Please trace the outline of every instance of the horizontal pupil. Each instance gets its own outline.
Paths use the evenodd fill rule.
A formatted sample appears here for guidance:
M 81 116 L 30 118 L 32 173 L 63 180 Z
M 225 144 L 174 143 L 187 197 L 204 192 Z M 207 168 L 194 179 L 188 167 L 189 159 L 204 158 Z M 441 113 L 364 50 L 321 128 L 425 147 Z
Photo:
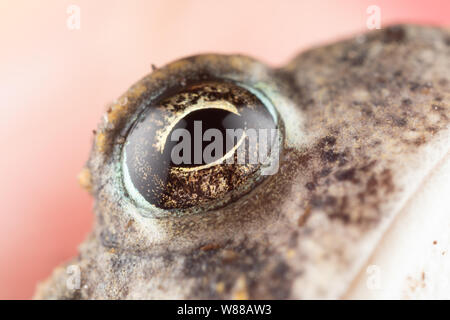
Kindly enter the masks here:
M 177 123 L 169 135 L 164 148 L 164 158 L 171 158 L 171 166 L 184 167 L 194 167 L 209 164 L 211 159 L 207 159 L 203 156 L 204 152 L 208 152 L 214 157 L 212 160 L 215 161 L 221 158 L 229 152 L 238 142 L 242 136 L 241 129 L 245 131 L 245 124 L 242 117 L 226 110 L 209 108 L 191 112 Z M 179 157 L 184 160 L 180 163 L 174 163 L 172 153 L 177 151 Z M 185 130 L 184 136 L 174 135 L 174 131 Z M 235 132 L 237 135 L 230 135 L 230 132 Z M 209 149 L 205 149 L 209 145 Z

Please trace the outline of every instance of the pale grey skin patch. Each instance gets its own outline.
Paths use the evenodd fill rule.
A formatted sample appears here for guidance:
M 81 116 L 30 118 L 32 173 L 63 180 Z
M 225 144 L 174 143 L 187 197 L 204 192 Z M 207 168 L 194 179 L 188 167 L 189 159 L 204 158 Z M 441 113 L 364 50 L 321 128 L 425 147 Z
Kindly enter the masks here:
M 130 104 L 125 111 L 117 109 L 100 125 L 93 150 L 87 165 L 91 173 L 96 219 L 94 230 L 80 248 L 80 255 L 55 271 L 52 276 L 38 287 L 35 298 L 55 299 L 250 298 L 338 298 L 344 295 L 392 220 L 429 171 L 447 154 L 450 147 L 450 32 L 444 29 L 416 26 L 398 26 L 370 33 L 348 40 L 302 53 L 284 68 L 272 69 L 244 56 L 202 56 L 190 58 L 157 70 L 130 89 L 127 95 Z M 279 90 L 280 101 L 289 101 L 303 120 L 298 122 L 298 129 L 286 123 L 286 136 L 301 135 L 296 145 L 286 141 L 279 172 L 239 200 L 220 209 L 205 213 L 159 219 L 144 217 L 120 189 L 120 163 L 116 155 L 125 131 L 126 123 L 134 119 L 141 97 L 155 95 L 166 85 L 193 71 L 225 75 L 248 84 L 268 83 Z M 81 271 L 81 289 L 67 289 L 66 282 L 68 277 L 65 266 L 77 264 Z

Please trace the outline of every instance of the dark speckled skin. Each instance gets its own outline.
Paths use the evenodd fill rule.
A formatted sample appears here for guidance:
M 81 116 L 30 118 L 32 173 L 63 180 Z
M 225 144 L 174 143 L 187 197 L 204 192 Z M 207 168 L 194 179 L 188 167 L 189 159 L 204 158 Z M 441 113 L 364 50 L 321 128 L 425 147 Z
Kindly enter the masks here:
M 81 267 L 81 290 L 67 290 L 65 266 L 55 269 L 53 276 L 38 288 L 35 298 L 95 299 L 196 298 L 338 298 L 343 296 L 399 210 L 434 165 L 445 156 L 450 147 L 450 32 L 444 29 L 416 26 L 397 26 L 370 33 L 345 41 L 304 52 L 281 69 L 272 69 L 252 59 L 242 56 L 202 55 L 181 60 L 156 70 L 133 86 L 124 96 L 125 102 L 112 107 L 97 131 L 94 147 L 83 176 L 83 183 L 95 197 L 96 225 L 90 236 L 81 246 L 79 256 L 69 263 Z M 157 219 L 148 217 L 129 200 L 121 183 L 120 150 L 128 129 L 145 102 L 155 98 L 172 84 L 211 77 L 224 77 L 251 85 L 263 84 L 285 124 L 285 144 L 279 171 L 248 194 L 221 209 L 195 214 Z

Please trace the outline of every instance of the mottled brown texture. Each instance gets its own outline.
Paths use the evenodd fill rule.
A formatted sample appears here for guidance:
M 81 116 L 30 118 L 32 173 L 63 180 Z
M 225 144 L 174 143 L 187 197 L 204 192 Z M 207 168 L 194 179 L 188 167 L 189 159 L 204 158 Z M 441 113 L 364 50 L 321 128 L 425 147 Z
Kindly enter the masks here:
M 80 255 L 69 263 L 81 266 L 81 290 L 67 290 L 65 266 L 57 268 L 49 280 L 39 287 L 35 298 L 63 298 L 76 299 L 99 298 L 121 299 L 130 298 L 338 298 L 344 294 L 396 214 L 430 169 L 448 152 L 450 145 L 450 59 L 449 32 L 438 28 L 415 26 L 396 26 L 302 53 L 284 68 L 272 69 L 244 56 L 201 56 L 175 62 L 164 68 L 158 69 L 131 88 L 127 94 L 128 104 L 114 107 L 97 132 L 96 144 L 88 163 L 95 200 L 96 225 L 91 235 L 80 247 Z M 221 209 L 193 215 L 158 219 L 145 217 L 125 199 L 120 190 L 120 176 L 117 172 L 119 141 L 142 101 L 158 94 L 173 82 L 181 82 L 186 74 L 201 79 L 212 75 L 223 76 L 252 85 L 262 81 L 277 90 L 273 100 L 275 107 L 282 108 L 280 101 L 286 102 L 300 113 L 291 112 L 289 120 L 285 111 L 279 111 L 285 124 L 287 142 L 293 136 L 300 136 L 296 143 L 286 143 L 278 173 L 266 180 L 247 195 Z

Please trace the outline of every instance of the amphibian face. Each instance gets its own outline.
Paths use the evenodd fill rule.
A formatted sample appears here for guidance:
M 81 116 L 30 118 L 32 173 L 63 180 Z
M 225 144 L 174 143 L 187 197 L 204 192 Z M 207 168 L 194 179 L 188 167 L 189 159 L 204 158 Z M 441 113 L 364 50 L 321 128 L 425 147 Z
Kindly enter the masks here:
M 80 248 L 80 255 L 68 264 L 78 266 L 82 272 L 80 289 L 68 288 L 66 267 L 58 268 L 50 279 L 39 288 L 36 298 L 282 298 L 338 298 L 346 294 L 380 241 L 381 236 L 413 196 L 432 168 L 446 159 L 450 145 L 450 32 L 441 29 L 415 26 L 397 26 L 305 52 L 281 68 L 273 68 L 251 58 L 239 55 L 200 55 L 179 60 L 155 70 L 134 85 L 109 108 L 96 132 L 91 156 L 80 176 L 82 184 L 95 198 L 96 227 Z M 239 164 L 216 160 L 234 159 L 239 145 L 250 138 L 240 132 L 231 144 L 215 151 L 216 159 L 195 159 L 197 153 L 177 155 L 190 161 L 188 165 L 172 160 L 174 145 L 168 138 L 177 128 L 180 132 L 205 135 L 208 128 L 222 134 L 228 129 L 267 129 L 277 133 L 267 147 L 278 154 L 265 162 Z M 203 151 L 212 140 L 210 135 L 208 143 L 199 146 Z M 197 131 L 197 120 L 204 126 Z

